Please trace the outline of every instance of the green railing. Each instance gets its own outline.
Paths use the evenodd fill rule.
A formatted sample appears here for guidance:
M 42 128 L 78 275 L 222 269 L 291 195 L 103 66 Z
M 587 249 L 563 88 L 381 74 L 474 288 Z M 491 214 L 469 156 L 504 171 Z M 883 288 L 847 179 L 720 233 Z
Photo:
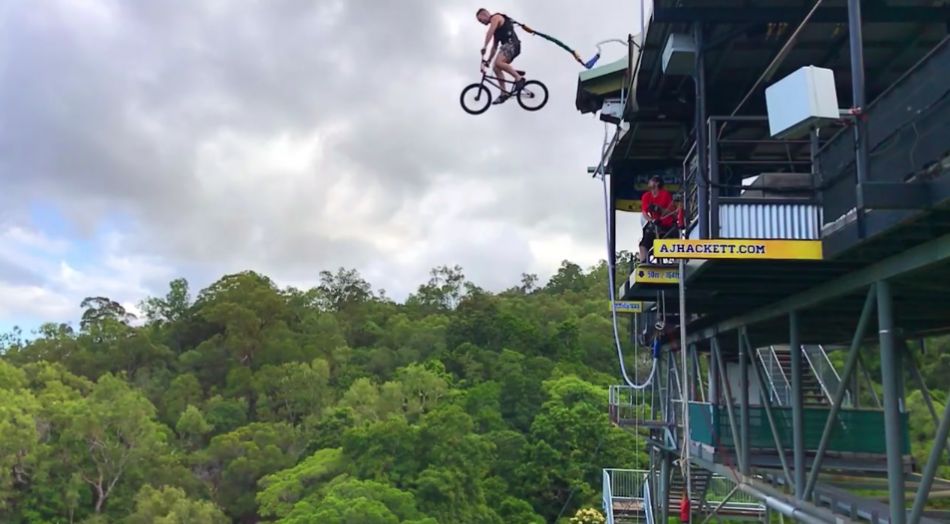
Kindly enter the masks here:
M 855 453 L 884 454 L 886 449 L 883 410 L 841 408 L 833 428 L 828 444 L 828 451 Z M 690 432 L 691 440 L 712 446 L 730 448 L 734 446 L 726 407 L 704 403 L 690 403 Z M 804 409 L 804 437 L 805 449 L 814 451 L 818 448 L 830 408 L 809 406 Z M 752 448 L 775 448 L 774 439 L 763 407 L 751 405 L 749 416 L 749 434 Z M 787 450 L 792 449 L 792 408 L 774 406 L 772 410 L 782 446 Z M 908 420 L 907 413 L 901 413 L 901 428 L 904 454 L 910 454 Z M 737 427 L 740 422 L 740 408 L 735 406 L 734 411 Z

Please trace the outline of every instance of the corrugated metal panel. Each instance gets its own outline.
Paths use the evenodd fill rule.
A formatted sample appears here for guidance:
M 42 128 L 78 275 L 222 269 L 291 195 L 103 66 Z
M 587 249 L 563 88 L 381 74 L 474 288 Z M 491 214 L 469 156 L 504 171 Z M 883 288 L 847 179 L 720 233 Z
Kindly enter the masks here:
M 790 239 L 816 240 L 820 239 L 819 224 L 819 206 L 815 204 L 808 204 L 781 202 L 777 203 L 719 203 L 720 223 L 720 238 Z

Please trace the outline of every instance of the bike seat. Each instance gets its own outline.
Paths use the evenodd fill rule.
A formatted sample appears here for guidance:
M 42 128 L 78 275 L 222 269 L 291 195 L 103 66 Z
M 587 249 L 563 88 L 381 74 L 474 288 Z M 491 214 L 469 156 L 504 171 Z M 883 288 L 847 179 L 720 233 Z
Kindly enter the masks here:
M 527 73 L 524 71 L 520 70 L 516 70 L 519 75 L 523 76 Z

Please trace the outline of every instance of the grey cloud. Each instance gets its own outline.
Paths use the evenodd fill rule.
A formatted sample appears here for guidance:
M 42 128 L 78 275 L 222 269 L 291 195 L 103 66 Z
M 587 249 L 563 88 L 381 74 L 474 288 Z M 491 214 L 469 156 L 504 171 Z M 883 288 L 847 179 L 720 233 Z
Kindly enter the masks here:
M 457 106 L 460 89 L 477 78 L 477 55 L 485 29 L 474 21 L 475 4 L 451 2 L 352 0 L 285 0 L 250 3 L 201 3 L 178 1 L 104 2 L 111 15 L 74 17 L 58 3 L 20 4 L 6 13 L 0 89 L 0 178 L 12 205 L 39 197 L 57 201 L 71 219 L 92 228 L 98 218 L 119 210 L 134 218 L 136 251 L 164 257 L 178 265 L 254 266 L 287 280 L 313 278 L 320 269 L 345 265 L 374 271 L 395 253 L 379 249 L 365 238 L 330 235 L 349 221 L 384 235 L 394 215 L 409 213 L 438 177 L 486 181 L 500 188 L 496 203 L 469 208 L 457 221 L 500 220 L 531 231 L 564 232 L 599 245 L 602 228 L 598 186 L 582 170 L 596 160 L 601 127 L 577 115 L 572 105 L 578 67 L 567 53 L 527 34 L 519 64 L 551 88 L 551 101 L 543 111 L 528 114 L 511 102 L 474 118 Z M 597 9 L 564 0 L 519 2 L 510 14 L 577 45 L 583 54 L 591 53 L 595 41 L 624 35 L 636 25 L 631 6 L 617 0 Z M 267 167 L 231 163 L 222 170 L 198 173 L 208 148 L 234 134 L 243 150 L 222 149 L 235 162 L 250 159 L 275 137 L 285 135 L 295 140 L 335 128 L 324 149 L 298 176 L 295 192 L 279 189 L 285 174 Z M 415 264 L 459 263 L 494 283 L 497 251 L 459 236 L 443 236 Z M 531 258 L 523 237 L 506 238 L 505 267 L 528 266 Z M 344 175 L 365 191 L 352 202 L 335 202 L 334 184 Z M 444 21 L 444 13 L 462 13 L 460 38 L 452 38 Z M 401 282 L 428 269 L 387 265 Z M 423 233 L 432 229 L 418 216 L 412 230 Z M 357 215 L 334 210 L 369 206 Z

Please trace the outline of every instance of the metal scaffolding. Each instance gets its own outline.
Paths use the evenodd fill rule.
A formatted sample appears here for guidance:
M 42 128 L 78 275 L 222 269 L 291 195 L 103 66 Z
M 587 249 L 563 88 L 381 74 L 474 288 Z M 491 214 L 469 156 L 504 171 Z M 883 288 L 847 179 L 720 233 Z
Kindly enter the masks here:
M 685 261 L 664 268 L 677 276 L 672 282 L 620 278 L 619 299 L 653 302 L 658 293 L 678 307 L 668 320 L 676 328 L 666 331 L 653 385 L 638 393 L 617 385 L 610 390 L 611 421 L 642 436 L 651 457 L 649 470 L 604 470 L 604 505 L 610 523 L 624 521 L 614 510 L 634 499 L 639 517 L 666 523 L 684 495 L 694 523 L 722 516 L 766 521 L 772 512 L 803 522 L 937 522 L 950 516 L 926 509 L 934 485 L 950 486 L 936 474 L 950 452 L 950 401 L 940 414 L 914 356 L 925 337 L 950 332 L 950 285 L 950 269 L 950 169 L 940 123 L 950 118 L 950 41 L 946 35 L 950 7 L 873 5 L 862 14 L 859 0 L 848 0 L 846 7 L 809 2 L 810 9 L 777 8 L 765 0 L 729 2 L 713 8 L 698 0 L 656 0 L 639 37 L 640 49 L 627 67 L 625 119 L 632 130 L 616 143 L 608 160 L 612 199 L 652 173 L 678 174 L 685 219 L 680 239 L 807 239 L 822 242 L 824 258 L 811 262 L 721 260 Z M 837 128 L 811 131 L 804 139 L 776 139 L 769 134 L 761 78 L 782 76 L 804 65 L 830 68 L 847 81 L 850 105 Z M 910 386 L 920 390 L 936 429 L 931 450 L 923 463 L 912 456 L 905 394 Z M 693 50 L 691 73 L 668 71 L 671 36 L 689 40 Z M 754 178 L 764 174 L 808 183 L 778 190 Z M 874 377 L 864 362 L 872 350 L 880 354 L 880 376 Z M 851 490 L 852 485 L 881 487 L 882 501 Z M 829 47 L 823 59 L 814 64 L 814 50 Z M 612 479 L 632 476 L 636 482 L 618 485 Z M 829 27 L 842 34 L 828 42 Z M 616 224 L 618 206 L 613 206 L 611 224 Z M 882 57 L 881 48 L 901 50 Z M 715 492 L 710 479 L 725 483 Z

